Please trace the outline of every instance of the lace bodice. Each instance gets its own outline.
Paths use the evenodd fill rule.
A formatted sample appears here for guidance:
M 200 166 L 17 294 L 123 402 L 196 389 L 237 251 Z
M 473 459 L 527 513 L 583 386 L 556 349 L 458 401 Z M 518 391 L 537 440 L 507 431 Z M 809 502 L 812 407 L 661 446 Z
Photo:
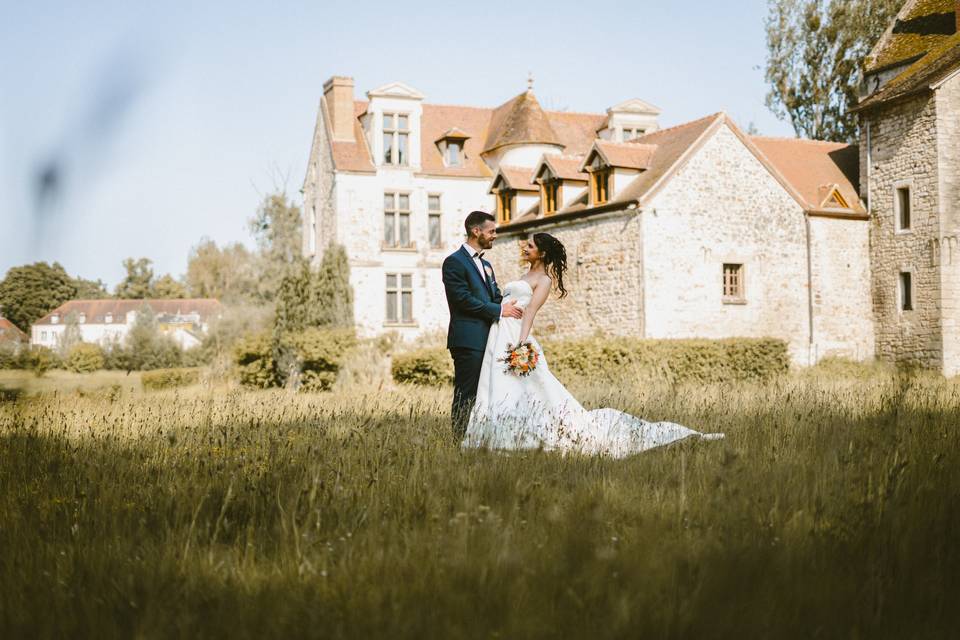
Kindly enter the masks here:
M 529 283 L 523 280 L 514 280 L 506 284 L 503 290 L 503 296 L 505 301 L 514 300 L 518 308 L 524 308 L 529 304 L 532 299 L 533 292 L 532 287 Z

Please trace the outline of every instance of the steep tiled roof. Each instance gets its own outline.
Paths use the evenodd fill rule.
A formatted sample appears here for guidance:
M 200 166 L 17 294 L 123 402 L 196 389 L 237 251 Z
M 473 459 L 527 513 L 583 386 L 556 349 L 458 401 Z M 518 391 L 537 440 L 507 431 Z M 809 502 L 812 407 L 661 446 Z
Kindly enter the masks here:
M 6 318 L 0 317 L 0 343 L 7 343 L 11 342 L 16 343 L 21 343 L 28 342 L 29 340 L 28 336 L 9 320 Z
M 876 105 L 909 96 L 928 89 L 960 68 L 960 33 L 940 39 L 938 44 L 875 93 L 862 100 L 855 110 L 860 111 Z
M 421 168 L 424 173 L 431 174 L 464 177 L 491 177 L 492 173 L 481 157 L 482 146 L 490 118 L 491 109 L 471 107 L 423 104 L 421 119 Z M 450 128 L 455 128 L 470 136 L 464 143 L 464 159 L 461 167 L 447 167 L 436 143 Z
M 422 107 L 421 126 L 421 170 L 424 174 L 457 177 L 469 177 L 488 178 L 492 176 L 492 172 L 480 156 L 488 136 L 495 109 L 466 106 L 439 105 L 424 103 Z M 606 120 L 606 115 L 565 112 L 544 111 L 548 123 L 554 132 L 559 144 L 564 146 L 567 154 L 583 154 L 589 149 L 596 136 L 595 132 Z M 346 171 L 375 172 L 375 166 L 358 118 L 354 129 L 356 142 L 332 141 L 334 163 L 337 170 Z M 464 163 L 458 167 L 447 167 L 436 142 L 453 128 L 470 137 L 464 141 Z M 355 115 L 359 118 L 366 112 L 368 103 L 360 100 L 354 102 Z
M 560 139 L 552 127 L 549 119 L 537 100 L 532 91 L 528 90 L 505 103 L 493 111 L 483 151 L 488 152 L 506 145 L 524 143 L 561 144 Z
M 223 307 L 217 299 L 137 299 L 129 300 L 102 299 L 98 300 L 75 300 L 66 302 L 40 319 L 34 324 L 45 325 L 53 324 L 50 316 L 58 315 L 62 324 L 69 313 L 85 314 L 85 324 L 99 324 L 104 322 L 104 318 L 108 313 L 112 314 L 112 324 L 122 324 L 126 322 L 126 314 L 131 311 L 137 311 L 144 305 L 148 305 L 156 314 L 185 315 L 196 313 L 204 320 L 219 313 Z
M 375 167 L 359 120 L 354 121 L 354 142 L 332 140 L 332 152 L 335 166 L 337 170 L 344 171 L 375 172 Z M 367 103 L 363 101 L 354 101 L 354 113 L 356 118 L 365 113 Z
M 580 166 L 584 159 L 584 155 L 552 154 L 544 154 L 543 163 L 547 164 L 554 176 L 563 180 L 576 180 L 585 182 L 590 179 L 587 173 L 580 171 Z M 543 165 L 539 165 L 534 170 L 534 174 L 530 180 L 536 179 L 536 171 Z
M 887 30 L 874 48 L 867 60 L 866 67 L 868 72 L 900 63 L 920 56 L 940 46 L 945 38 L 955 33 L 956 27 L 956 19 L 955 14 L 956 0 L 911 0 L 902 7 L 895 21 Z
M 493 182 L 496 183 L 500 179 L 511 189 L 530 191 L 534 191 L 538 188 L 532 185 L 531 175 L 533 170 L 528 167 L 521 167 L 504 165 L 500 165 Z
M 753 136 L 751 140 L 784 179 L 802 199 L 804 208 L 809 211 L 820 211 L 825 209 L 824 205 L 834 186 L 848 205 L 848 210 L 853 213 L 867 213 L 858 196 L 859 172 L 859 153 L 856 145 L 800 139 L 776 138 Z
M 597 151 L 609 166 L 619 168 L 648 169 L 656 151 L 656 144 L 633 142 L 621 143 L 605 140 L 598 140 L 593 144 Z
M 688 150 L 698 141 L 709 128 L 725 118 L 724 113 L 717 113 L 712 115 L 667 129 L 662 129 L 636 138 L 634 144 L 655 145 L 656 149 L 649 163 L 649 168 L 641 173 L 621 194 L 615 196 L 615 200 L 624 202 L 641 201 L 650 195 L 663 177 L 667 175 Z

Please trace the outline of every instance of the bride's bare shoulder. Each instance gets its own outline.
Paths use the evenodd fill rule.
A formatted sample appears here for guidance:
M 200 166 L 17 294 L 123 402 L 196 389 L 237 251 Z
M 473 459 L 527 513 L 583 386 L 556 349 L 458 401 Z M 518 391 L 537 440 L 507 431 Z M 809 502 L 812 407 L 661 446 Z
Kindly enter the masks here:
M 541 286 L 546 287 L 549 289 L 552 285 L 552 279 L 548 276 L 544 274 L 539 276 L 536 281 L 536 286 L 539 287 Z

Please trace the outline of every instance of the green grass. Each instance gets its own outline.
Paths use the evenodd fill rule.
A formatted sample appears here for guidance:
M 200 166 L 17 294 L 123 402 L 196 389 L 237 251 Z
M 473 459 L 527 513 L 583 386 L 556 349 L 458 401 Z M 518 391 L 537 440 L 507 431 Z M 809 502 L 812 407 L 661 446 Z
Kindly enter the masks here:
M 802 375 L 761 386 L 660 387 L 630 384 L 617 391 L 575 386 L 587 406 L 613 406 L 654 419 L 673 419 L 702 430 L 727 432 L 726 441 L 681 444 L 620 461 L 539 453 L 505 454 L 459 451 L 448 442 L 447 390 L 357 391 L 318 395 L 200 389 L 107 397 L 43 395 L 0 404 L 0 637 L 45 637 L 620 638 L 950 637 L 960 623 L 960 551 L 960 386 L 932 377 L 899 378 L 878 369 L 868 378 Z

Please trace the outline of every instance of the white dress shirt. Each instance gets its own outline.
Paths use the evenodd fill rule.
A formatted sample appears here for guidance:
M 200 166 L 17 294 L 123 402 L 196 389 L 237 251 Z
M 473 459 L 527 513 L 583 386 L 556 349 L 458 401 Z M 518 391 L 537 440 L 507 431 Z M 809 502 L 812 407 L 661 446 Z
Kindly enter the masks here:
M 480 273 L 480 274 L 485 283 L 486 281 L 486 274 L 482 263 L 480 258 L 475 256 L 478 252 L 472 247 L 468 243 L 463 243 L 462 247 L 467 251 L 468 255 L 471 256 L 473 262 Z

